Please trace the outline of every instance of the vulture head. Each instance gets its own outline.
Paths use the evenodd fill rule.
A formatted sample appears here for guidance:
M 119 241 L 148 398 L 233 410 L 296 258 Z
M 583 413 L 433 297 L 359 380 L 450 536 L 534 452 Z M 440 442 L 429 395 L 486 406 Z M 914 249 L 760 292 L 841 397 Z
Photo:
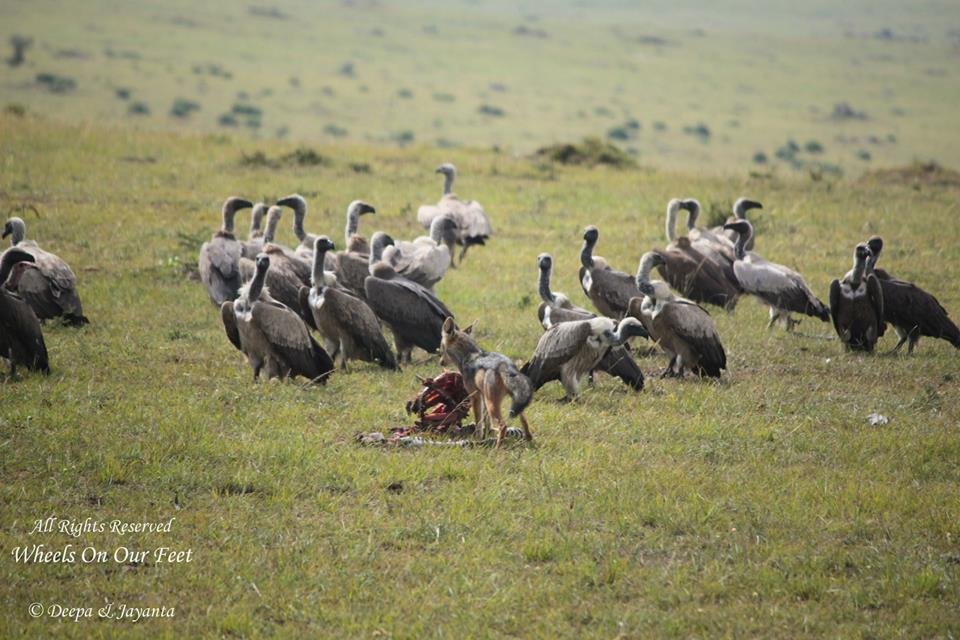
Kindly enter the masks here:
M 10 217 L 5 223 L 0 238 L 6 238 L 9 234 L 11 237 L 11 242 L 12 246 L 15 246 L 25 238 L 25 223 L 20 217 Z
M 451 163 L 444 163 L 435 168 L 435 173 L 443 174 L 446 176 L 452 177 L 456 175 L 456 170 L 455 166 Z
M 252 207 L 253 203 L 245 199 L 235 196 L 231 196 L 225 200 L 222 207 L 223 223 L 223 231 L 232 233 L 234 228 L 234 219 L 237 211 L 243 209 Z
M 883 248 L 883 239 L 879 236 L 872 236 L 866 243 L 872 254 L 874 258 L 878 258 Z
M 447 214 L 443 214 L 434 218 L 430 227 L 430 237 L 439 245 L 446 245 L 452 251 L 457 239 L 457 223 L 451 215 Z
M 740 198 L 733 204 L 733 213 L 736 218 L 742 220 L 746 219 L 746 212 L 752 209 L 762 209 L 763 207 L 760 202 L 751 200 L 747 198 Z
M 625 317 L 619 323 L 616 330 L 613 334 L 616 344 L 622 344 L 633 337 L 641 337 L 649 339 L 650 335 L 640 321 L 633 317 Z
M 2 254 L 2 260 L 0 260 L 0 287 L 6 281 L 15 264 L 22 262 L 35 263 L 34 256 L 20 249 L 12 248 Z
M 723 230 L 732 230 L 738 234 L 735 248 L 737 256 L 741 260 L 744 256 L 746 251 L 746 247 L 752 239 L 754 233 L 753 228 L 750 222 L 743 218 L 734 222 L 728 223 L 723 226 Z
M 545 272 L 549 273 L 552 269 L 552 256 L 548 253 L 541 253 L 537 258 L 538 267 L 541 272 Z
M 347 212 L 348 217 L 352 215 L 358 216 L 370 213 L 376 214 L 376 210 L 372 205 L 360 200 L 353 200 L 348 207 Z

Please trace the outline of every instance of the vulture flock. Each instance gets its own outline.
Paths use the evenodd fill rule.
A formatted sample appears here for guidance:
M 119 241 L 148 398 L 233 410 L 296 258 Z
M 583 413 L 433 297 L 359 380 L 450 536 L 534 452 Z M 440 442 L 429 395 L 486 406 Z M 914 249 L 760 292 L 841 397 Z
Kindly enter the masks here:
M 829 287 L 829 307 L 816 296 L 800 274 L 757 253 L 749 211 L 763 208 L 761 203 L 743 197 L 732 206 L 732 215 L 721 227 L 697 227 L 701 206 L 696 199 L 670 199 L 666 211 L 666 245 L 642 253 L 635 275 L 618 270 L 596 252 L 601 236 L 596 225 L 584 228 L 578 281 L 595 311 L 575 305 L 567 295 L 551 290 L 552 256 L 544 252 L 537 257 L 539 305 L 536 314 L 544 332 L 521 371 L 534 391 L 550 381 L 560 381 L 567 399 L 576 399 L 582 379 L 600 371 L 639 391 L 645 382 L 629 340 L 642 337 L 655 343 L 668 356 L 660 377 L 683 377 L 688 370 L 698 376 L 718 378 L 727 367 L 726 354 L 708 305 L 731 313 L 742 296 L 752 296 L 769 308 L 769 323 L 791 332 L 801 314 L 831 323 L 846 350 L 872 352 L 889 323 L 899 337 L 894 353 L 906 343 L 911 354 L 922 336 L 944 339 L 960 349 L 960 330 L 932 294 L 877 267 L 884 241 L 875 236 L 853 248 L 853 268 Z M 366 361 L 392 371 L 411 361 L 415 347 L 432 354 L 442 350 L 445 321 L 455 315 L 433 290 L 450 268 L 462 265 L 469 247 L 486 244 L 494 232 L 480 203 L 455 195 L 456 168 L 447 162 L 435 170 L 444 176 L 443 194 L 437 204 L 420 206 L 416 216 L 426 235 L 399 241 L 380 230 L 366 237 L 360 231 L 362 216 L 377 214 L 375 207 L 359 199 L 346 207 L 343 243 L 306 231 L 308 202 L 296 193 L 269 204 L 233 196 L 223 202 L 221 226 L 201 248 L 198 261 L 202 284 L 219 312 L 229 341 L 246 357 L 255 379 L 301 377 L 323 384 L 336 368 L 346 372 L 349 360 Z M 50 371 L 41 322 L 57 317 L 73 327 L 86 323 L 72 270 L 64 261 L 27 238 L 24 220 L 12 217 L 3 225 L 3 237 L 11 236 L 11 247 L 0 256 L 0 354 L 11 366 Z M 284 211 L 290 210 L 297 247 L 286 247 L 274 239 Z M 236 213 L 250 208 L 252 221 L 245 240 L 236 235 Z M 678 231 L 680 212 L 686 212 L 686 228 Z M 383 329 L 392 335 L 392 349 Z

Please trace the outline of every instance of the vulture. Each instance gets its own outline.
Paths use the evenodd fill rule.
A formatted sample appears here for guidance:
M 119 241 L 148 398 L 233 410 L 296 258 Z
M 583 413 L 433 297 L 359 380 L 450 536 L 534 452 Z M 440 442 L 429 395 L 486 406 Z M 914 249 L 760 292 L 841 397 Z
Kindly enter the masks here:
M 745 249 L 753 235 L 753 227 L 746 219 L 724 225 L 724 229 L 735 231 L 738 235 L 735 247 L 737 260 L 734 265 L 734 270 L 744 292 L 755 296 L 770 308 L 768 329 L 780 320 L 787 331 L 800 322 L 789 317 L 791 312 L 802 313 L 825 322 L 830 320 L 830 310 L 812 293 L 801 275 L 782 265 L 769 262 L 753 252 L 749 252 Z
M 883 240 L 875 235 L 866 242 L 872 253 L 867 259 L 866 273 L 875 275 L 879 281 L 883 298 L 883 320 L 893 326 L 900 340 L 891 352 L 898 352 L 904 343 L 908 343 L 908 353 L 912 353 L 921 336 L 945 339 L 956 348 L 960 348 L 960 330 L 936 298 L 910 282 L 894 278 L 882 269 L 874 269 L 883 247 Z
M 746 212 L 752 209 L 763 209 L 762 203 L 742 197 L 737 200 L 733 206 L 733 215 L 727 219 L 726 224 L 731 223 L 746 219 Z M 713 227 L 710 231 L 715 234 L 719 235 L 723 234 L 732 242 L 736 242 L 737 236 L 736 232 L 727 229 L 723 226 Z M 751 238 L 746 245 L 746 250 L 751 252 L 754 248 L 754 238 Z
M 582 265 L 579 272 L 579 280 L 585 293 L 601 314 L 617 320 L 623 317 L 631 298 L 639 295 L 634 278 L 625 273 L 611 269 L 604 259 L 593 257 L 593 251 L 599 237 L 599 230 L 592 225 L 585 228 L 583 236 L 584 243 L 580 255 Z
M 712 304 L 732 310 L 736 304 L 740 291 L 735 276 L 731 276 L 733 281 L 725 275 L 722 266 L 693 247 L 690 238 L 676 236 L 676 219 L 684 201 L 673 199 L 667 204 L 666 233 L 669 245 L 660 254 L 663 260 L 658 267 L 659 272 L 672 288 L 694 301 Z
M 629 312 L 632 317 L 639 318 L 651 336 L 670 357 L 668 367 L 661 373 L 661 377 L 683 377 L 685 368 L 689 368 L 700 376 L 720 377 L 722 369 L 726 369 L 726 356 L 713 320 L 707 311 L 691 300 L 674 296 L 667 284 L 661 281 L 649 281 L 650 270 L 664 261 L 664 257 L 660 252 L 650 251 L 641 258 L 637 276 L 637 286 L 644 296 L 631 299 Z
M 421 236 L 410 242 L 402 241 L 383 249 L 382 259 L 393 267 L 398 274 L 431 289 L 442 279 L 450 265 L 451 247 L 455 240 L 456 224 L 450 215 L 446 214 L 434 218 L 431 224 L 429 236 Z
M 468 248 L 473 245 L 484 245 L 486 240 L 492 235 L 492 227 L 483 209 L 479 203 L 473 200 L 463 201 L 451 191 L 456 177 L 456 169 L 452 163 L 445 163 L 436 168 L 435 172 L 443 174 L 445 179 L 442 198 L 437 205 L 422 205 L 418 210 L 418 220 L 424 228 L 429 229 L 434 217 L 447 213 L 453 217 L 457 225 L 457 243 L 461 245 L 460 261 L 462 262 Z M 453 267 L 453 255 L 451 260 Z
M 310 282 L 309 271 L 304 275 L 304 264 L 287 249 L 274 243 L 273 240 L 282 210 L 279 206 L 271 206 L 268 211 L 266 229 L 264 235 L 263 253 L 269 256 L 271 266 L 265 277 L 265 283 L 273 299 L 279 302 L 297 313 L 301 313 L 299 292 L 301 287 Z M 242 257 L 238 263 L 243 282 L 249 282 L 256 274 L 255 261 Z M 316 328 L 312 314 L 303 314 L 302 319 L 312 328 Z
M 29 369 L 49 373 L 49 362 L 40 322 L 29 305 L 17 294 L 3 286 L 16 265 L 27 263 L 34 264 L 36 259 L 32 254 L 16 246 L 4 252 L 0 258 L 0 357 L 8 359 L 10 363 L 10 376 L 15 378 L 17 365 L 23 365 Z
M 830 300 L 833 323 L 839 337 L 846 350 L 872 352 L 880 335 L 884 320 L 884 299 L 879 280 L 874 274 L 866 274 L 867 262 L 872 252 L 864 242 L 855 246 L 853 271 L 841 280 L 833 280 L 830 287 Z
M 538 309 L 538 319 L 545 330 L 551 329 L 554 325 L 566 322 L 588 320 L 596 318 L 595 314 L 574 305 L 565 294 L 552 292 L 550 288 L 550 279 L 552 271 L 552 257 L 544 252 L 538 256 L 539 277 L 538 288 L 542 301 Z M 618 378 L 625 384 L 638 391 L 643 389 L 644 375 L 624 345 L 612 345 L 605 353 L 596 368 Z M 631 335 L 641 335 L 636 332 Z
M 40 248 L 35 241 L 25 239 L 26 227 L 22 218 L 12 217 L 5 222 L 0 238 L 11 236 L 11 245 L 31 255 L 35 260 L 17 262 L 13 270 L 13 275 L 6 284 L 7 288 L 16 291 L 30 307 L 39 319 L 43 320 L 61 316 L 68 325 L 80 326 L 89 322 L 83 314 L 81 302 L 76 287 L 76 276 L 68 264 L 58 256 Z
M 687 225 L 687 236 L 690 240 L 691 246 L 705 256 L 711 259 L 721 267 L 724 277 L 735 287 L 739 290 L 740 286 L 733 270 L 733 265 L 736 259 L 734 242 L 723 233 L 717 233 L 712 230 L 697 228 L 696 223 L 701 210 L 701 204 L 695 199 L 689 199 L 681 201 L 681 208 L 688 210 Z
M 444 319 L 454 316 L 432 291 L 416 283 L 399 276 L 390 265 L 382 261 L 371 261 L 370 274 L 364 281 L 366 300 L 378 318 L 388 325 L 393 333 L 400 362 L 412 362 L 412 349 L 418 347 L 432 354 L 440 348 Z
M 239 297 L 233 301 L 225 301 L 221 307 L 221 317 L 228 338 L 234 346 L 246 356 L 252 369 L 255 383 L 263 369 L 268 379 L 302 376 L 313 382 L 326 383 L 326 378 L 333 370 L 333 362 L 325 350 L 313 339 L 301 317 L 289 308 L 270 297 L 265 281 L 271 262 L 271 255 L 264 253 L 257 256 L 255 263 L 255 274 L 252 280 L 241 288 Z
M 613 346 L 621 346 L 630 337 L 639 335 L 649 337 L 639 320 L 631 317 L 624 318 L 619 324 L 607 317 L 595 317 L 587 320 L 576 320 L 555 324 L 542 335 L 531 359 L 520 371 L 531 379 L 535 391 L 551 380 L 560 380 L 568 399 L 572 400 L 578 396 L 580 378 L 598 367 Z
M 219 307 L 225 302 L 235 300 L 242 283 L 240 265 L 243 247 L 234 234 L 234 221 L 237 210 L 252 207 L 252 202 L 234 196 L 226 199 L 222 208 L 222 228 L 214 234 L 210 241 L 204 243 L 201 247 L 198 261 L 201 279 L 213 304 Z
M 323 267 L 325 254 L 336 247 L 326 235 L 315 239 L 312 288 L 302 287 L 299 292 L 300 304 L 303 313 L 312 315 L 316 325 L 325 338 L 326 348 L 335 363 L 339 355 L 342 369 L 346 370 L 348 358 L 378 363 L 383 368 L 394 370 L 399 368 L 385 337 L 375 314 L 363 300 L 344 291 L 327 285 Z
M 268 208 L 266 204 L 262 202 L 258 202 L 252 205 L 252 213 L 250 229 L 247 241 L 243 243 L 242 252 L 242 257 L 252 260 L 262 251 L 264 231 L 260 228 Z
M 337 263 L 336 277 L 341 286 L 361 297 L 366 297 L 365 286 L 365 280 L 371 274 L 373 265 L 381 261 L 384 249 L 388 246 L 394 244 L 393 239 L 382 231 L 377 231 L 371 237 L 371 246 L 368 254 L 363 254 L 351 251 L 341 251 L 337 253 Z
M 363 254 L 369 253 L 371 247 L 367 242 L 366 238 L 358 233 L 360 216 L 370 213 L 375 215 L 376 211 L 373 206 L 359 200 L 355 200 L 348 206 L 346 214 L 345 239 L 345 244 L 347 251 Z

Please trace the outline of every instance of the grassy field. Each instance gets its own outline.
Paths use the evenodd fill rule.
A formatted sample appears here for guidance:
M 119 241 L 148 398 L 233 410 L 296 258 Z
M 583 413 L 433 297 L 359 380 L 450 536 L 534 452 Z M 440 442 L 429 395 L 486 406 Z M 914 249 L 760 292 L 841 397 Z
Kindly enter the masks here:
M 0 4 L 0 43 L 16 34 L 34 39 L 20 67 L 0 66 L 0 91 L 6 100 L 68 121 L 107 122 L 134 128 L 237 133 L 257 138 L 400 145 L 415 143 L 443 147 L 498 147 L 525 153 L 543 144 L 591 135 L 610 138 L 648 164 L 715 174 L 753 163 L 758 153 L 786 173 L 820 163 L 855 175 L 872 166 L 905 164 L 918 157 L 960 166 L 960 135 L 954 110 L 960 96 L 957 73 L 960 43 L 960 4 L 940 1 L 861 0 L 856 2 L 726 2 L 594 2 L 506 3 L 499 0 L 310 2 L 299 0 L 260 4 L 216 2 L 125 3 L 121 12 L 109 0 L 75 2 L 40 0 Z M 834 117 L 835 106 L 842 103 L 851 109 Z
M 582 226 L 599 225 L 601 254 L 619 269 L 633 271 L 642 252 L 663 244 L 662 215 L 670 196 L 695 196 L 718 211 L 742 194 L 759 200 L 757 250 L 802 272 L 819 296 L 850 266 L 852 246 L 874 232 L 886 237 L 885 268 L 936 293 L 947 308 L 960 313 L 959 187 L 846 179 L 699 177 L 666 171 L 560 168 L 493 151 L 347 146 L 317 148 L 332 161 L 327 166 L 246 166 L 240 160 L 257 149 L 276 159 L 294 147 L 235 138 L 67 126 L 41 117 L 0 115 L 0 201 L 7 212 L 27 203 L 28 234 L 73 264 L 91 324 L 83 329 L 45 327 L 54 373 L 13 382 L 0 376 L 0 549 L 1 637 L 201 637 L 820 637 L 956 637 L 960 629 L 960 450 L 957 352 L 944 342 L 925 340 L 913 357 L 845 355 L 827 325 L 807 318 L 795 335 L 766 331 L 762 307 L 744 300 L 733 314 L 713 313 L 729 355 L 729 371 L 720 383 L 654 379 L 666 359 L 656 354 L 639 360 L 651 379 L 639 395 L 603 376 L 574 404 L 563 404 L 559 385 L 543 387 L 528 412 L 537 443 L 498 451 L 483 449 L 371 449 L 354 444 L 353 434 L 408 423 L 402 404 L 418 389 L 414 375 L 438 372 L 436 359 L 392 375 L 362 364 L 317 390 L 294 383 L 251 385 L 248 366 L 228 341 L 201 285 L 186 276 L 200 243 L 219 225 L 219 204 L 229 194 L 268 199 L 299 190 L 311 203 L 308 230 L 340 238 L 345 204 L 362 197 L 379 210 L 363 223 L 401 238 L 419 235 L 414 208 L 439 196 L 435 164 L 452 159 L 462 172 L 458 191 L 484 203 L 497 235 L 438 285 L 438 292 L 463 322 L 478 319 L 480 344 L 524 360 L 541 333 L 536 320 L 536 254 L 549 250 L 555 257 L 555 289 L 586 305 L 575 278 Z M 165 545 L 194 551 L 192 564 L 16 564 L 10 550 L 31 543 L 140 549 Z M 106 602 L 176 607 L 176 618 L 128 623 L 31 619 L 29 604 L 99 607 Z M 175 520 L 170 534 L 29 534 L 35 520 L 53 516 L 78 520 Z M 886 427 L 867 424 L 874 410 L 891 418 Z M 280 241 L 294 242 L 286 222 Z

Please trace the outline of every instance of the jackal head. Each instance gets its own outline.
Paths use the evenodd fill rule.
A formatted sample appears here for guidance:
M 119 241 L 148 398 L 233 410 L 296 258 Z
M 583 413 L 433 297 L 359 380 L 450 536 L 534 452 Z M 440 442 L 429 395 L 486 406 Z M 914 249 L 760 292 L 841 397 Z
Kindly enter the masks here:
M 480 350 L 470 335 L 476 323 L 472 323 L 462 330 L 456 325 L 452 317 L 447 317 L 443 323 L 441 345 L 441 365 L 460 367 L 469 354 Z

